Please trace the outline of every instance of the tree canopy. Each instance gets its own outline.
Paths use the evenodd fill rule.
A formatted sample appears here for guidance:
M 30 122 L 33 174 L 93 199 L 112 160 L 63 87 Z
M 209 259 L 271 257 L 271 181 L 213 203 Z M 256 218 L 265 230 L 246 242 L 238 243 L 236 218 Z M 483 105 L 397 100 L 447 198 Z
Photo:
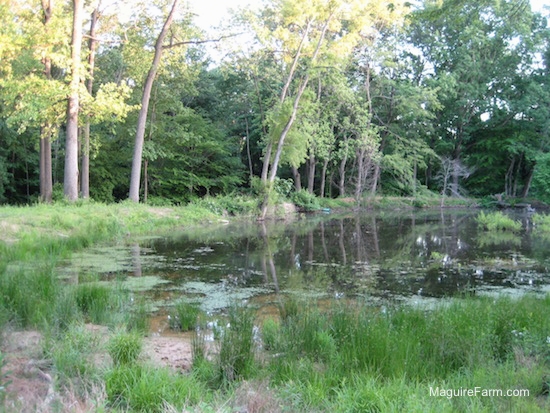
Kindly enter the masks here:
M 323 197 L 350 196 L 358 199 L 371 194 L 415 195 L 427 190 L 452 196 L 504 194 L 513 197 L 535 196 L 550 202 L 547 186 L 550 171 L 550 32 L 547 16 L 532 11 L 527 0 L 427 0 L 420 2 L 373 0 L 267 0 L 255 10 L 237 10 L 216 36 L 208 37 L 194 24 L 194 15 L 184 2 L 159 0 L 146 3 L 129 0 L 110 2 L 0 0 L 0 203 L 48 202 L 63 194 L 73 201 L 80 197 L 110 202 L 129 198 L 142 201 L 180 203 L 206 195 L 258 190 L 258 181 L 268 193 L 279 179 L 292 179 L 295 188 Z M 132 11 L 128 16 L 118 17 L 120 7 Z

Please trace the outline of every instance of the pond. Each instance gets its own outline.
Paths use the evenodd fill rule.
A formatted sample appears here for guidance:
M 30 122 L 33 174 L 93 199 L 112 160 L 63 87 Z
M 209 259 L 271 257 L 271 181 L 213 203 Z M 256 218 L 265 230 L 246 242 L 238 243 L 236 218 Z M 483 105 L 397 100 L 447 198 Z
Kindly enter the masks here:
M 145 295 L 159 311 L 180 299 L 199 302 L 203 310 L 210 312 L 221 311 L 233 302 L 247 300 L 268 312 L 283 294 L 295 294 L 321 302 L 332 298 L 376 302 L 434 301 L 441 298 L 467 294 L 514 294 L 528 292 L 544 293 L 550 290 L 550 237 L 539 234 L 534 230 L 531 213 L 514 213 L 513 217 L 523 222 L 523 230 L 520 234 L 484 232 L 478 229 L 475 220 L 478 210 L 443 209 L 388 212 L 365 212 L 345 215 L 325 214 L 304 215 L 292 222 L 242 223 L 222 224 L 173 233 L 165 237 L 143 239 L 131 245 L 98 247 L 73 256 L 70 262 L 64 262 L 62 270 L 68 277 L 82 276 L 88 273 L 99 274 L 102 280 L 119 283 L 136 294 Z

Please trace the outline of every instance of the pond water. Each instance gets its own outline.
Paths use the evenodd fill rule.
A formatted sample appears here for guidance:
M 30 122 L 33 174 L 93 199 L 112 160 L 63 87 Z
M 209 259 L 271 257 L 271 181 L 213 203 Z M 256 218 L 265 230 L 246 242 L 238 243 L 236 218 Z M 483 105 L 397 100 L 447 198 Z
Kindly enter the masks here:
M 538 234 L 532 223 L 531 215 L 514 213 L 513 218 L 523 221 L 523 231 L 519 234 L 485 232 L 477 229 L 475 218 L 479 211 L 445 209 L 425 211 L 371 212 L 343 215 L 326 214 L 306 215 L 293 222 L 243 223 L 222 224 L 173 233 L 165 237 L 144 239 L 132 245 L 99 247 L 75 255 L 63 265 L 63 271 L 72 277 L 90 273 L 99 274 L 102 280 L 119 283 L 138 294 L 143 294 L 160 309 L 180 299 L 199 302 L 205 311 L 221 311 L 235 301 L 247 300 L 266 310 L 282 295 L 292 293 L 318 300 L 337 299 L 394 302 L 429 300 L 465 294 L 509 294 L 550 291 L 550 237 Z

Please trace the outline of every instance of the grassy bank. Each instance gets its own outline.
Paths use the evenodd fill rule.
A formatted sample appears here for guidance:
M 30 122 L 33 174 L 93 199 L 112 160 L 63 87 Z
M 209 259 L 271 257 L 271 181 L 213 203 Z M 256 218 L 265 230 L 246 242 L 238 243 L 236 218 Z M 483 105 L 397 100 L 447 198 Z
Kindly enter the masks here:
M 550 379 L 550 298 L 523 297 L 518 299 L 467 298 L 446 302 L 430 310 L 408 307 L 382 308 L 365 305 L 345 306 L 338 302 L 321 313 L 315 305 L 288 299 L 281 302 L 277 318 L 258 321 L 252 309 L 234 306 L 215 332 L 216 341 L 208 344 L 201 333 L 193 340 L 193 366 L 186 374 L 153 365 L 143 353 L 143 339 L 148 333 L 147 308 L 121 288 L 97 283 L 92 279 L 60 280 L 55 270 L 58 260 L 96 243 L 131 242 L 134 237 L 148 236 L 225 219 L 229 213 L 227 201 L 206 200 L 190 206 L 154 208 L 131 204 L 108 205 L 90 204 L 0 208 L 0 329 L 5 340 L 13 330 L 39 330 L 42 338 L 34 355 L 36 371 L 51 378 L 52 397 L 47 406 L 52 411 L 70 411 L 76 399 L 88 411 L 125 411 L 268 412 L 454 412 L 549 411 Z M 170 327 L 177 331 L 204 327 L 209 318 L 184 301 L 175 304 Z M 0 401 L 9 412 L 41 407 L 6 394 L 10 377 L 9 352 L 0 351 Z M 230 213 L 249 214 L 254 202 L 245 199 Z M 506 392 L 528 391 L 529 396 L 507 397 Z M 479 393 L 468 397 L 467 390 Z

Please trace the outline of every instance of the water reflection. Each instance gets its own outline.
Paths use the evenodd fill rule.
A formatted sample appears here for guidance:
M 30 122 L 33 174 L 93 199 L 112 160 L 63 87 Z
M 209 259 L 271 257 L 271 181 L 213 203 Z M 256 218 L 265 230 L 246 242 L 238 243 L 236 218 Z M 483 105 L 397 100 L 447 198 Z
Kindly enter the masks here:
M 525 230 L 520 235 L 479 233 L 474 219 L 477 211 L 443 210 L 431 211 L 306 217 L 295 222 L 243 223 L 197 229 L 155 240 L 148 240 L 129 248 L 129 267 L 123 273 L 131 275 L 155 276 L 165 282 L 152 289 L 167 300 L 191 295 L 208 303 L 207 308 L 214 310 L 227 306 L 230 299 L 242 299 L 291 292 L 317 297 L 333 297 L 355 299 L 406 299 L 412 297 L 441 297 L 467 293 L 474 294 L 495 289 L 540 290 L 550 284 L 547 268 L 549 260 L 549 240 L 534 233 L 527 217 L 523 217 Z M 102 256 L 102 268 L 109 267 Z M 125 261 L 119 258 L 117 264 Z

